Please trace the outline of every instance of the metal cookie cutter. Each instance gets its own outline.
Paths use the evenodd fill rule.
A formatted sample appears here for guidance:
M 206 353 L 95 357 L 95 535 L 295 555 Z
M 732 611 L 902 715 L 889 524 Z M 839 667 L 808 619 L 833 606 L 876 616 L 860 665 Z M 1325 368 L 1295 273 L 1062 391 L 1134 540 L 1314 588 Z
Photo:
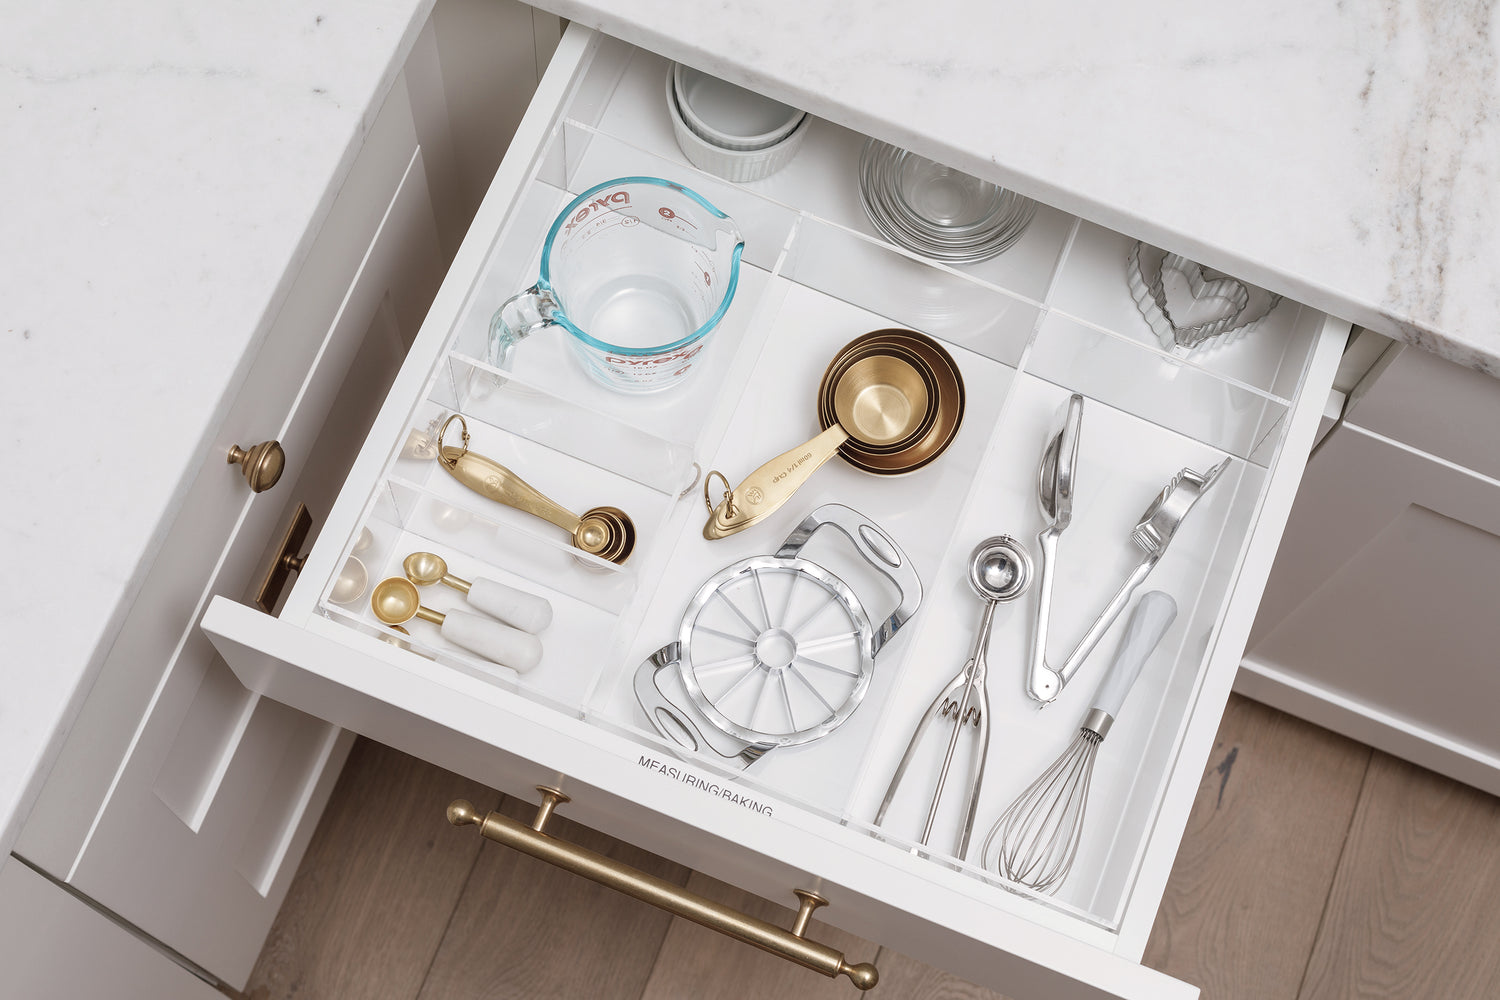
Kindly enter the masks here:
M 676 640 L 658 649 L 636 670 L 634 694 L 651 725 L 664 737 L 692 750 L 707 750 L 744 769 L 774 747 L 807 744 L 837 729 L 857 708 L 869 688 L 875 658 L 917 610 L 923 594 L 919 578 L 902 551 L 888 535 L 858 512 L 839 504 L 826 504 L 809 513 L 774 555 L 755 556 L 730 565 L 706 581 L 687 605 Z M 900 596 L 896 609 L 874 624 L 854 591 L 830 570 L 799 555 L 810 538 L 824 527 L 836 528 L 865 560 L 895 583 Z
M 1137 241 L 1127 256 L 1127 280 L 1131 296 L 1143 317 L 1164 349 L 1179 347 L 1187 349 L 1231 343 L 1253 330 L 1281 301 L 1282 296 L 1251 287 L 1231 277 L 1206 278 L 1202 266 L 1178 254 L 1164 253 Z M 1195 324 L 1181 324 L 1170 314 L 1163 276 L 1169 271 L 1182 274 L 1194 300 L 1215 300 L 1224 304 L 1224 311 L 1216 318 Z

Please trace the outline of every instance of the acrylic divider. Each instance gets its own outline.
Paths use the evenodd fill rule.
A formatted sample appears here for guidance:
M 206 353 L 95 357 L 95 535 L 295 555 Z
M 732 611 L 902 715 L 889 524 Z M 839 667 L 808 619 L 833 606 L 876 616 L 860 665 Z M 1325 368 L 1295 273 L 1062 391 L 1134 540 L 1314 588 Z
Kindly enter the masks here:
M 657 436 L 696 447 L 713 432 L 712 418 L 726 396 L 736 396 L 755 361 L 763 337 L 752 321 L 771 274 L 797 219 L 796 213 L 713 178 L 686 175 L 672 164 L 572 121 L 561 122 L 542 159 L 535 178 L 525 187 L 509 225 L 502 231 L 460 315 L 452 340 L 452 351 L 483 369 L 489 362 L 489 330 L 492 316 L 506 298 L 536 282 L 543 240 L 558 212 L 574 195 L 603 180 L 625 175 L 663 176 L 686 185 L 728 213 L 746 236 L 738 286 L 726 315 L 707 340 L 707 349 L 696 358 L 691 378 L 668 392 L 638 395 L 618 393 L 597 383 L 582 367 L 564 330 L 542 329 L 516 346 L 508 371 L 529 384 Z
M 409 483 L 394 479 L 383 482 L 355 537 L 349 555 L 362 561 L 369 580 L 364 592 L 342 600 L 337 578 L 321 600 L 320 611 L 325 617 L 425 658 L 408 664 L 421 671 L 451 669 L 545 702 L 574 715 L 602 662 L 606 661 L 619 612 L 633 594 L 638 582 L 628 574 L 604 568 L 537 537 L 452 504 Z M 435 625 L 417 620 L 405 624 L 405 635 L 376 620 L 370 607 L 370 592 L 381 579 L 403 576 L 402 561 L 412 553 L 426 551 L 445 559 L 450 574 L 466 580 L 490 579 L 545 599 L 553 606 L 553 622 L 538 635 L 543 647 L 542 661 L 532 670 L 521 675 L 447 641 Z M 442 613 L 471 611 L 461 591 L 439 584 L 419 588 L 422 605 Z
M 1232 461 L 1224 477 L 1197 506 L 1142 589 L 1164 589 L 1178 601 L 1180 615 L 1148 666 L 1099 755 L 1083 844 L 1068 881 L 1047 903 L 1086 912 L 1106 928 L 1119 925 L 1223 616 L 1287 424 L 1288 401 L 1148 344 L 1101 331 L 1049 308 L 1028 351 L 972 499 L 929 595 L 931 600 L 969 609 L 968 620 L 928 617 L 911 639 L 923 652 L 908 663 L 879 728 L 883 742 L 870 752 L 846 821 L 912 850 L 931 798 L 903 785 L 882 830 L 870 824 L 907 740 L 935 693 L 964 663 L 982 604 L 969 590 L 964 573 L 970 547 L 987 534 L 1010 533 L 1032 548 L 1044 523 L 1036 503 L 1037 464 L 1071 390 L 1086 396 L 1073 524 L 1060 542 L 1048 660 L 1060 663 L 1141 556 L 1129 534 L 1151 500 L 1183 466 L 1205 471 L 1227 454 Z M 1070 742 L 1117 644 L 1123 615 L 1057 702 L 1042 713 L 1023 691 L 1036 598 L 1033 592 L 1005 610 L 990 647 L 992 735 L 988 767 L 965 870 L 977 875 L 987 832 L 1003 810 Z M 1295 306 L 1289 310 L 1273 382 L 1300 384 L 1314 332 Z M 930 853 L 952 865 L 962 793 L 946 792 Z M 925 764 L 935 777 L 938 760 Z
M 1106 927 L 1115 926 L 1127 900 L 1260 502 L 1314 338 L 1290 302 L 1241 344 L 1185 355 L 1158 348 L 1124 289 L 1124 259 L 1112 262 L 1117 236 L 1043 207 L 1027 236 L 992 264 L 956 269 L 924 261 L 873 238 L 854 197 L 859 136 L 817 121 L 796 161 L 780 175 L 751 185 L 732 185 L 685 165 L 661 106 L 632 97 L 635 88 L 660 87 L 665 61 L 602 38 L 600 54 L 573 93 L 569 120 L 560 123 L 500 233 L 450 338 L 451 351 L 411 424 L 415 433 L 449 408 L 473 411 L 502 435 L 485 445 L 527 453 L 563 442 L 562 464 L 610 470 L 614 446 L 592 452 L 564 444 L 581 425 L 600 417 L 627 439 L 638 433 L 650 457 L 619 478 L 622 491 L 644 489 L 662 530 L 630 568 L 604 568 L 596 588 L 566 585 L 580 555 L 547 531 L 474 509 L 479 500 L 449 496 L 440 480 L 392 465 L 365 519 L 390 552 L 418 539 L 476 575 L 516 554 L 517 578 L 554 587 L 589 646 L 578 671 L 542 675 L 553 653 L 518 689 L 655 749 L 664 746 L 635 707 L 629 681 L 644 654 L 675 637 L 687 599 L 709 575 L 744 555 L 774 551 L 793 523 L 823 499 L 844 501 L 878 520 L 908 551 L 927 589 L 921 613 L 879 660 L 866 702 L 841 729 L 813 745 L 776 750 L 744 773 L 684 752 L 693 765 L 847 823 L 905 849 L 915 833 L 895 831 L 926 811 L 908 804 L 880 831 L 868 824 L 917 713 L 964 660 L 980 606 L 964 582 L 963 566 L 976 539 L 1005 530 L 1034 545 L 1036 463 L 1070 389 L 1088 397 L 1079 503 L 1060 555 L 1052 658 L 1062 657 L 1136 558 L 1128 533 L 1149 500 L 1183 464 L 1204 469 L 1223 453 L 1235 457 L 1229 474 L 1202 503 L 1146 586 L 1167 589 L 1179 601 L 1180 615 L 1101 750 L 1087 842 L 1068 885 L 1045 905 Z M 489 318 L 501 300 L 535 280 L 542 236 L 571 195 L 601 180 L 634 172 L 680 180 L 744 223 L 747 239 L 743 285 L 719 333 L 714 358 L 682 392 L 643 404 L 588 383 L 558 337 L 523 344 L 511 372 L 499 372 L 486 362 Z M 735 477 L 815 432 L 816 378 L 842 342 L 883 325 L 915 328 L 949 343 L 968 383 L 970 410 L 959 439 L 939 462 L 907 477 L 877 478 L 833 462 L 773 521 L 722 542 L 701 540 L 702 505 L 670 494 L 682 453 Z M 1118 625 L 1057 704 L 1040 715 L 1019 688 L 1033 609 L 1030 595 L 1004 611 L 991 652 L 994 738 L 972 857 L 998 812 L 1070 739 L 1116 641 Z M 823 538 L 808 553 L 843 574 L 876 614 L 892 596 L 881 577 Z M 468 672 L 475 664 L 433 642 L 427 626 L 411 647 Z M 996 878 L 972 864 L 947 859 L 984 892 Z M 370 632 L 375 627 L 325 600 L 325 611 Z M 478 521 L 496 542 L 492 550 L 464 535 Z M 557 439 L 548 438 L 549 407 L 562 416 Z M 848 186 L 826 183 L 847 168 Z
M 815 473 L 786 506 L 757 527 L 711 543 L 700 535 L 706 513 L 700 505 L 677 523 L 674 547 L 621 672 L 590 701 L 590 715 L 613 729 L 638 732 L 649 729 L 631 687 L 636 668 L 658 647 L 678 637 L 682 616 L 695 592 L 718 571 L 744 557 L 773 552 L 808 512 L 824 502 L 842 502 L 872 519 L 898 542 L 926 585 L 951 542 L 955 520 L 976 478 L 1039 311 L 1036 304 L 915 259 L 888 246 L 819 219 L 804 216 L 765 295 L 756 323 L 766 329 L 759 363 L 735 406 L 721 442 L 703 461 L 704 467 L 721 470 L 733 484 L 767 459 L 817 434 L 816 392 L 826 366 L 845 343 L 873 329 L 909 327 L 943 339 L 963 375 L 967 393 L 965 420 L 950 449 L 936 462 L 909 475 L 885 477 L 868 474 L 835 459 Z M 708 754 L 675 751 L 693 764 L 829 815 L 841 813 L 869 747 L 884 737 L 877 731 L 884 704 L 916 649 L 903 633 L 880 655 L 861 707 L 836 731 L 810 744 L 774 749 L 743 773 Z M 810 542 L 805 554 L 849 583 L 875 621 L 895 608 L 895 588 L 830 531 Z M 918 287 L 932 290 L 932 297 L 907 294 Z M 916 620 L 930 612 L 925 599 Z
M 666 103 L 665 82 L 670 64 L 665 58 L 614 40 L 606 40 L 580 91 L 590 98 L 570 105 L 569 116 L 653 153 L 682 170 L 698 173 L 686 160 L 676 143 Z M 865 136 L 813 116 L 800 148 L 787 166 L 764 179 L 737 186 L 764 198 L 793 207 L 880 242 L 882 238 L 869 222 L 859 198 L 858 164 Z M 1045 294 L 1064 243 L 1073 228 L 1073 216 L 1041 204 L 1022 238 L 1006 253 L 963 269 L 971 279 L 1009 290 L 1036 301 Z
M 1111 331 L 1144 347 L 1169 355 L 1182 363 L 1284 400 L 1293 399 L 1316 340 L 1316 331 L 1300 321 L 1301 305 L 1283 300 L 1254 329 L 1227 343 L 1212 342 L 1197 349 L 1162 349 L 1131 297 L 1127 277 L 1127 261 L 1134 239 L 1087 222 L 1080 222 L 1048 300 L 1048 307 L 1088 325 Z

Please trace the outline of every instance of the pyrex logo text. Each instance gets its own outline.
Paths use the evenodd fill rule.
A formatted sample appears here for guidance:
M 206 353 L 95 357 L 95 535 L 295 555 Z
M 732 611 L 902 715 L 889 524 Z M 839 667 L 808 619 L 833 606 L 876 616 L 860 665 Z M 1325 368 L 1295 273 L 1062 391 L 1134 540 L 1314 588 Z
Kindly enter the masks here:
M 589 202 L 580 206 L 566 224 L 565 231 L 570 231 L 577 225 L 582 223 L 597 211 L 611 211 L 630 204 L 630 193 L 625 190 L 617 190 L 603 194 Z

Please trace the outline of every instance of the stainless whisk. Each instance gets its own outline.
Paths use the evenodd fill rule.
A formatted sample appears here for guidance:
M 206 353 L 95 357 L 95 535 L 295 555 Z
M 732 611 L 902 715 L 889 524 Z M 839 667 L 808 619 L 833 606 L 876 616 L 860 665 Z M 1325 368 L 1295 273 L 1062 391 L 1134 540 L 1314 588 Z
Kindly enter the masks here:
M 1113 661 L 1095 697 L 1095 702 L 1068 748 L 1005 810 L 987 835 L 981 854 L 983 865 L 1011 881 L 1045 893 L 1055 891 L 1069 873 L 1079 849 L 1096 752 L 1143 666 L 1177 615 L 1174 599 L 1159 590 L 1142 595 L 1129 621 Z

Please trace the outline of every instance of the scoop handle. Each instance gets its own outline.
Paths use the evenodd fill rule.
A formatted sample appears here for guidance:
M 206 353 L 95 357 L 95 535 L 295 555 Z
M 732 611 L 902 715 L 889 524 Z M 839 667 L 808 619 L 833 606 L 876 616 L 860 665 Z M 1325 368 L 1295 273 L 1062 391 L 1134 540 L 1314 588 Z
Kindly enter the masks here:
M 1095 697 L 1094 708 L 1115 718 L 1144 665 L 1175 619 L 1177 612 L 1176 602 L 1163 591 L 1151 591 L 1141 597 L 1129 619 L 1112 664 Z
M 546 599 L 490 579 L 480 578 L 473 581 L 468 592 L 467 600 L 472 607 L 516 629 L 529 633 L 539 633 L 551 623 L 553 615 L 552 607 Z
M 535 636 L 481 616 L 462 612 L 448 612 L 440 627 L 441 633 L 445 638 L 460 646 L 501 665 L 509 667 L 520 673 L 526 673 L 538 665 L 542 654 L 542 645 Z

